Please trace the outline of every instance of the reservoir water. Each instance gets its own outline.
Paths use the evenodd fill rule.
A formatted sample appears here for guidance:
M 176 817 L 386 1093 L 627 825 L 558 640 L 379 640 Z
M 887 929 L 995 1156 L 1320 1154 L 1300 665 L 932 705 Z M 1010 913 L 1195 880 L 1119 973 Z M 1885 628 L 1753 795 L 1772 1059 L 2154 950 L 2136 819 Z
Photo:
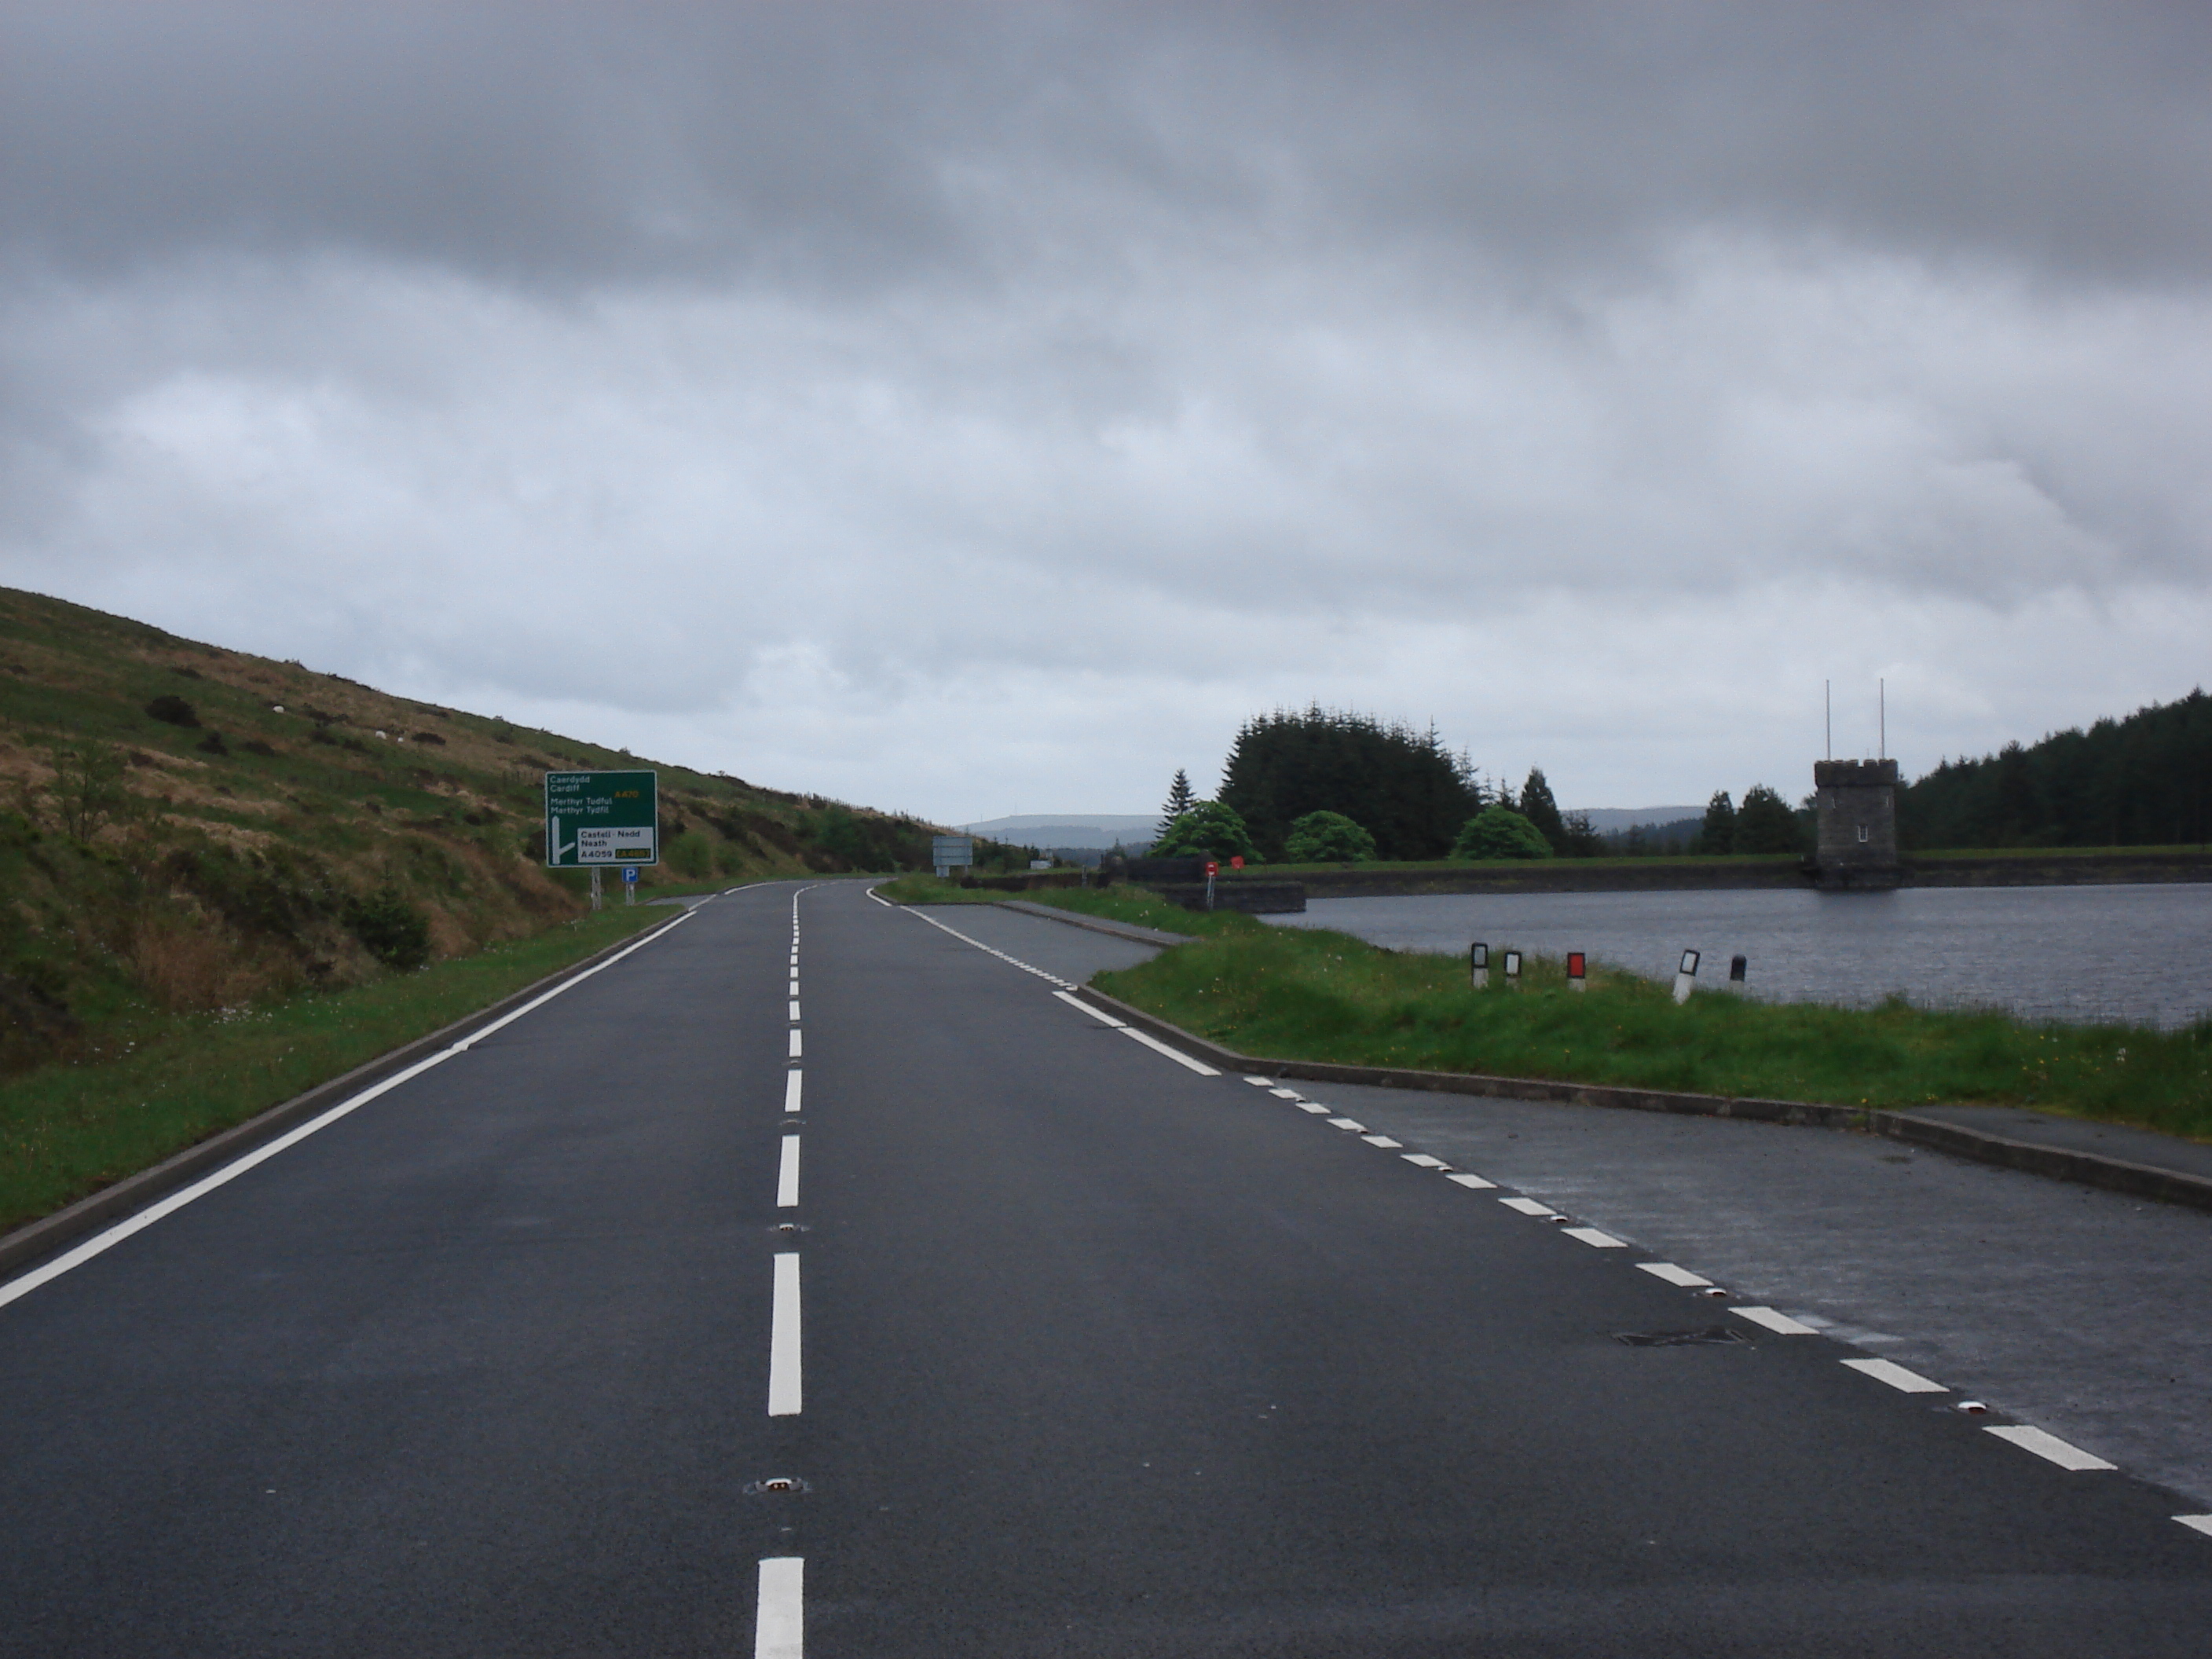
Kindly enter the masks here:
M 1732 954 L 1748 957 L 1748 992 L 1765 999 L 1863 1005 L 1899 992 L 1920 1006 L 1996 1006 L 2033 1018 L 2181 1025 L 2212 1010 L 2212 884 L 1905 890 L 1878 895 L 1773 890 L 1459 895 L 1313 900 L 1305 914 L 1266 918 L 1282 926 L 1333 928 L 1389 948 L 1463 955 L 1472 940 L 1558 957 L 1578 949 L 1596 961 L 1668 980 L 1684 948 L 1701 951 L 1700 986 L 1724 986 Z

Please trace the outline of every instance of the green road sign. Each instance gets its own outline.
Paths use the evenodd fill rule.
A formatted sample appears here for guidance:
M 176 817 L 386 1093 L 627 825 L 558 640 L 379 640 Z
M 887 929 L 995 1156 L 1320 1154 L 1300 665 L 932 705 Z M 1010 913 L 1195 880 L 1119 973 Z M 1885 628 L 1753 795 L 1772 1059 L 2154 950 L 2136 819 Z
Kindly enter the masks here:
M 550 772 L 544 775 L 547 866 L 559 867 L 658 864 L 657 774 L 651 770 L 596 772 Z

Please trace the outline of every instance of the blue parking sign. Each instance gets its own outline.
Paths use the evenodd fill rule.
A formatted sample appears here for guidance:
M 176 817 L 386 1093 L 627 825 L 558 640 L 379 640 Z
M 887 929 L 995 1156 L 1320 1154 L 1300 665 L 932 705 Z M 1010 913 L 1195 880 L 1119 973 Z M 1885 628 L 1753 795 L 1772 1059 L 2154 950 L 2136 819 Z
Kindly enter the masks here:
M 639 867 L 634 865 L 623 866 L 622 876 L 625 884 L 634 885 L 638 882 L 640 874 Z

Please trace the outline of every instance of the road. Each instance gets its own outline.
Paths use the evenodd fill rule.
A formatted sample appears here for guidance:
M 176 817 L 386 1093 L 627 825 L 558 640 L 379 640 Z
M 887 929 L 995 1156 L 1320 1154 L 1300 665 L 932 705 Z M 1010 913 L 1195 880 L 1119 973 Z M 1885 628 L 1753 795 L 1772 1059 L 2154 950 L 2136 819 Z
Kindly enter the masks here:
M 0 1654 L 1237 1656 L 2198 1655 L 2212 1619 L 2212 1538 L 2174 1522 L 2178 1499 L 2120 1471 L 2063 1468 L 1937 1394 L 1902 1392 L 1852 1348 L 1644 1270 L 1652 1257 L 1549 1218 L 1540 1201 L 1418 1163 L 1322 1102 L 1192 1069 L 1054 993 L 1135 947 L 1024 918 L 894 911 L 847 883 L 725 895 L 592 978 L 141 1230 L 0 1304 Z

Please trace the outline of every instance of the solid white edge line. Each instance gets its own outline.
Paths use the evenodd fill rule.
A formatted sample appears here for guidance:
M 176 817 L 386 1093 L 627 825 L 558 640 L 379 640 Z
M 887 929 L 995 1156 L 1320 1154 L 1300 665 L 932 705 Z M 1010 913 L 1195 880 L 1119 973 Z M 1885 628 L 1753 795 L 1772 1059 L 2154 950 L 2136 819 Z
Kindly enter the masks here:
M 783 1135 L 780 1155 L 776 1202 L 776 1207 L 795 1207 L 799 1202 L 800 1137 L 797 1133 Z
M 37 1268 L 0 1286 L 1 1308 L 90 1260 L 396 1088 L 469 1049 L 485 1038 L 674 930 L 695 913 L 690 909 L 607 959 L 584 970 L 434 1054 L 417 1061 L 96 1235 Z
M 1601 1249 L 1615 1249 L 1626 1248 L 1626 1242 L 1592 1227 L 1570 1227 L 1560 1230 L 1567 1236 L 1592 1247 Z
M 1869 1358 L 1848 1358 L 1840 1362 L 1845 1366 L 1903 1392 L 1912 1394 L 1949 1393 L 1948 1388 L 1887 1359 L 1873 1357 Z
M 1985 1431 L 2070 1471 L 2110 1471 L 2117 1467 L 2112 1463 L 2075 1447 L 2040 1429 L 2027 1425 L 1985 1425 Z
M 1730 1310 L 1733 1313 L 1777 1334 L 1790 1335 L 1818 1335 L 1817 1328 L 1791 1318 L 1769 1307 L 1760 1306 L 1736 1306 Z
M 787 1072 L 787 1085 L 785 1093 L 784 1109 L 786 1113 L 796 1113 L 801 1109 L 802 1072 L 799 1068 L 793 1068 Z
M 1139 1030 L 1126 1024 L 1119 1028 L 1124 1035 L 1164 1055 L 1200 1076 L 1215 1077 L 1221 1075 L 1217 1069 L 1183 1054 Z
M 779 1253 L 774 1256 L 774 1271 L 768 1415 L 799 1415 L 802 1408 L 802 1347 L 799 1257 L 797 1253 Z
M 1472 1190 L 1492 1190 L 1497 1184 L 1474 1174 L 1465 1172 L 1452 1172 L 1446 1175 L 1445 1178 L 1454 1183 Z
M 1067 991 L 1056 989 L 1051 994 L 1054 997 L 1083 1012 L 1106 1026 L 1117 1029 L 1124 1028 L 1125 1023 L 1088 1003 Z
M 905 912 L 972 946 L 1064 989 L 1072 991 L 1076 988 L 1074 983 L 1059 977 L 970 937 L 915 908 L 906 907 Z M 1209 1070 L 1208 1075 L 1218 1075 Z
M 2178 1515 L 2171 1517 L 2176 1522 L 2209 1537 L 2212 1537 L 2212 1514 Z
M 804 1557 L 779 1557 L 761 1559 L 758 1565 L 757 1603 L 754 1659 L 804 1659 Z
M 1638 1264 L 1640 1270 L 1654 1275 L 1669 1284 L 1682 1287 L 1705 1287 L 1713 1284 L 1710 1279 L 1669 1262 L 1644 1262 Z

